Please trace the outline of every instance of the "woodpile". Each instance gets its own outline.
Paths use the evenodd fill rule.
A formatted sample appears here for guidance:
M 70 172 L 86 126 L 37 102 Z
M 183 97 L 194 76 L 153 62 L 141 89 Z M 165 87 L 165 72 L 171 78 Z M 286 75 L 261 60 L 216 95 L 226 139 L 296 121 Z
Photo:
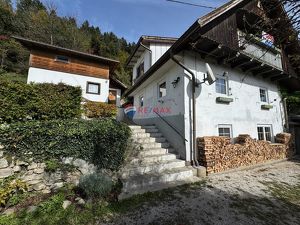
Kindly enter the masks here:
M 294 154 L 293 148 L 291 144 L 291 135 L 286 133 L 276 135 L 276 142 L 278 142 L 274 144 L 264 141 L 258 141 L 253 139 L 248 135 L 241 135 L 235 139 L 235 144 L 231 144 L 231 139 L 226 137 L 205 137 L 197 139 L 198 147 L 199 159 L 200 165 L 205 166 L 208 173 L 214 173 L 236 168 L 243 166 L 253 165 L 271 160 L 277 160 L 287 158 L 293 156 Z

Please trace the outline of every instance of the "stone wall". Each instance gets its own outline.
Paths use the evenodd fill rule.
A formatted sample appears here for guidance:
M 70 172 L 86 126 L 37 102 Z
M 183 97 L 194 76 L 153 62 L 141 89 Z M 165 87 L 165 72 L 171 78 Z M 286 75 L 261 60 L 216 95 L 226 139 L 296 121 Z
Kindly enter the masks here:
M 85 161 L 80 159 L 66 158 L 62 159 L 61 163 L 64 165 L 71 165 L 70 170 L 58 169 L 54 172 L 47 172 L 46 163 L 36 163 L 33 159 L 27 160 L 27 162 L 17 159 L 8 155 L 0 149 L 0 181 L 5 178 L 13 176 L 17 179 L 24 181 L 28 186 L 28 191 L 36 191 L 44 193 L 49 193 L 59 188 L 63 187 L 65 183 L 69 183 L 77 185 L 81 176 L 89 174 L 96 172 L 96 168 L 93 164 L 89 164 Z
M 200 165 L 207 168 L 207 173 L 214 173 L 224 171 L 231 169 L 238 168 L 242 166 L 248 166 L 257 164 L 265 162 L 269 160 L 278 160 L 287 158 L 292 157 L 295 153 L 291 134 L 283 133 L 276 135 L 276 143 L 271 143 L 264 141 L 258 141 L 252 138 L 248 135 L 241 135 L 235 139 L 235 144 L 231 144 L 231 139 L 226 137 L 206 137 L 198 138 L 197 140 L 199 160 Z

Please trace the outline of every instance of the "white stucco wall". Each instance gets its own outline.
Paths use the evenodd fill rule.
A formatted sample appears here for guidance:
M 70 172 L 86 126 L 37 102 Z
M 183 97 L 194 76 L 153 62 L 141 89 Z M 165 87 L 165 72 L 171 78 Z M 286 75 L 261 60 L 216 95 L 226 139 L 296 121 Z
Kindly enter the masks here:
M 211 62 L 210 63 L 211 68 L 216 76 L 222 76 L 224 72 L 228 72 L 227 78 L 228 82 L 229 93 L 227 95 L 217 94 L 215 84 L 209 85 L 203 83 L 200 87 L 196 88 L 196 97 L 197 137 L 214 135 L 218 136 L 218 125 L 232 125 L 232 137 L 236 137 L 240 134 L 248 134 L 254 138 L 258 138 L 257 129 L 257 125 L 272 125 L 273 135 L 283 132 L 284 117 L 280 93 L 277 85 L 269 80 L 265 80 L 260 77 L 255 77 L 235 69 L 236 70 Z M 186 54 L 185 59 L 185 63 L 196 75 L 198 80 L 203 81 L 203 74 L 206 73 L 205 65 L 205 61 L 199 57 L 192 54 Z M 273 108 L 269 110 L 262 110 L 260 105 L 265 104 L 260 101 L 260 88 L 267 88 L 268 96 L 268 104 L 273 105 Z M 185 101 L 186 113 L 191 109 L 191 102 L 189 97 L 191 89 L 188 85 L 190 85 L 190 80 L 185 78 Z M 225 104 L 216 103 L 216 97 L 228 97 L 234 100 L 229 105 Z M 186 130 L 190 129 L 187 122 Z
M 215 83 L 213 85 L 203 84 L 196 88 L 196 133 L 197 137 L 208 136 L 218 136 L 218 125 L 231 125 L 232 129 L 232 138 L 236 137 L 240 134 L 248 134 L 254 138 L 258 138 L 257 129 L 257 125 L 271 125 L 273 135 L 283 132 L 284 116 L 279 89 L 275 83 L 243 72 L 239 70 L 209 62 L 212 69 L 216 76 L 222 76 L 224 72 L 228 72 L 227 78 L 229 91 L 228 95 L 224 95 L 216 93 Z M 144 106 L 149 108 L 156 107 L 171 107 L 171 114 L 165 116 L 184 115 L 183 132 L 187 141 L 185 144 L 186 152 L 185 157 L 189 162 L 192 143 L 192 131 L 191 127 L 192 121 L 191 80 L 191 75 L 173 62 L 170 61 L 154 74 L 131 94 L 134 96 L 134 104 L 138 109 L 140 96 L 144 96 Z M 206 72 L 205 61 L 193 53 L 185 53 L 181 61 L 185 65 L 193 71 L 199 81 L 203 81 L 203 76 Z M 166 81 L 167 85 L 167 100 L 162 103 L 158 103 L 158 85 L 162 81 Z M 261 103 L 259 89 L 261 88 L 267 89 L 269 104 L 274 106 L 269 110 L 262 110 L 261 105 L 266 103 Z M 153 113 L 141 114 L 137 113 L 134 119 L 143 119 L 148 120 L 157 116 Z M 226 97 L 233 98 L 233 102 L 229 104 L 221 104 L 216 102 L 216 97 Z M 173 88 L 172 83 L 178 76 L 181 79 L 176 88 Z
M 109 81 L 108 79 L 104 79 L 73 74 L 60 72 L 30 67 L 29 69 L 27 82 L 30 83 L 30 82 L 39 83 L 52 83 L 56 84 L 59 83 L 63 83 L 74 86 L 80 86 L 82 89 L 82 96 L 87 99 L 91 101 L 102 102 L 107 102 L 108 100 L 109 88 Z M 86 91 L 87 82 L 92 82 L 99 83 L 101 84 L 100 91 L 100 95 L 92 94 L 87 94 Z
M 157 106 L 160 109 L 164 109 L 169 108 L 171 112 L 161 113 L 165 116 L 184 115 L 184 93 L 182 92 L 183 88 L 183 69 L 176 66 L 172 62 L 168 62 L 161 70 L 156 73 L 143 84 L 132 94 L 134 97 L 134 105 L 138 110 L 140 106 L 139 99 L 142 95 L 144 98 L 144 108 L 150 108 L 146 111 L 150 111 Z M 162 82 L 166 82 L 166 96 L 160 99 L 158 95 L 159 89 L 158 87 Z M 158 117 L 155 113 L 151 112 L 152 113 L 136 113 L 135 119 Z M 174 89 L 172 82 L 180 76 L 180 80 Z

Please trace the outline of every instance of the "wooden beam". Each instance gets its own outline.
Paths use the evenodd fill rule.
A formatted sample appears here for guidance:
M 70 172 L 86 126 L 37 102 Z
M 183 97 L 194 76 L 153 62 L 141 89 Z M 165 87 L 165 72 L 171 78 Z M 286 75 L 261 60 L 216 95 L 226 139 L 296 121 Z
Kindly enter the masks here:
M 251 59 L 241 63 L 242 62 L 237 62 L 232 64 L 231 67 L 234 68 L 240 67 L 246 65 L 253 63 L 254 59 L 252 57 Z
M 261 68 L 266 64 L 263 63 L 256 66 L 250 67 L 249 67 L 242 69 L 244 72 L 248 72 L 246 71 L 250 72 Z
M 203 57 L 201 58 L 204 58 L 208 56 L 214 56 L 216 52 L 218 52 L 222 47 L 222 45 L 218 44 L 220 45 L 215 46 L 215 45 L 211 48 L 210 48 L 207 50 L 202 50 Z
M 236 55 L 226 60 L 226 63 L 229 63 L 238 58 L 239 58 L 240 54 L 240 52 L 238 52 L 235 54 Z
M 274 70 L 273 68 L 266 70 L 265 70 L 255 75 L 257 76 L 261 76 L 269 73 L 273 71 Z
M 289 76 L 285 74 L 279 74 L 281 75 L 273 76 L 271 79 L 271 81 L 278 81 L 286 79 L 290 78 L 289 77 Z

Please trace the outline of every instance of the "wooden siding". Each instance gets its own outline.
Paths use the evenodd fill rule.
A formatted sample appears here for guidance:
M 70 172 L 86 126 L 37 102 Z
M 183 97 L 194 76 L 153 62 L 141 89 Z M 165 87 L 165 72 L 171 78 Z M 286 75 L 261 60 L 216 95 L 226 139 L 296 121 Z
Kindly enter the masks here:
M 203 35 L 209 38 L 218 42 L 219 43 L 234 49 L 238 50 L 238 39 L 237 28 L 236 15 L 234 14 L 229 17 L 220 23 L 215 26 L 210 30 L 206 33 Z
M 32 67 L 50 70 L 75 74 L 86 76 L 98 77 L 99 78 L 109 79 L 109 66 L 100 64 L 95 62 L 77 58 L 70 56 L 65 55 L 69 58 L 69 63 L 60 62 L 55 60 L 56 56 L 62 54 L 47 53 L 34 50 L 31 52 L 30 59 L 30 67 Z

